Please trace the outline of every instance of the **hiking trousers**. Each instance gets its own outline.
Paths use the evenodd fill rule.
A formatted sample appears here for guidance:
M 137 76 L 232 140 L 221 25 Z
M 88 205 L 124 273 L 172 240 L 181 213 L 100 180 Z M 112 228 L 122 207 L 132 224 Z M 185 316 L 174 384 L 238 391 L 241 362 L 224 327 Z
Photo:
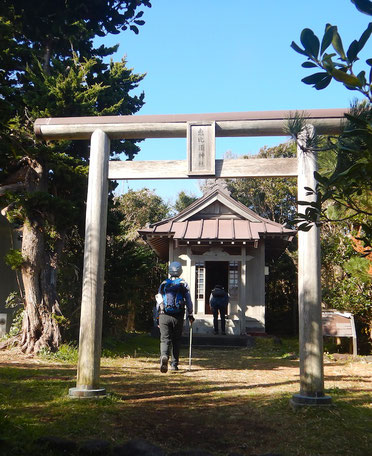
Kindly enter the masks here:
M 220 313 L 221 323 L 221 329 L 222 333 L 225 333 L 226 319 L 225 321 L 226 315 L 226 307 L 224 306 L 216 306 L 212 308 L 213 314 L 213 319 L 214 329 L 215 333 L 218 333 L 218 316 Z
M 183 326 L 184 316 L 184 312 L 181 312 L 180 315 L 174 316 L 169 315 L 164 313 L 159 315 L 160 343 L 160 355 L 163 356 L 171 357 L 171 366 L 176 367 L 178 366 L 181 340 Z

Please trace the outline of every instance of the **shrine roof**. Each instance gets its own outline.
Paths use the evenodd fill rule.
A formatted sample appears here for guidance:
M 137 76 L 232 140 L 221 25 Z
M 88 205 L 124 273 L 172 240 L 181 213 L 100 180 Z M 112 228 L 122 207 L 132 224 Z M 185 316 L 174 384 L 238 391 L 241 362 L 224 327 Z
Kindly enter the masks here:
M 174 217 L 158 222 L 141 229 L 139 233 L 161 257 L 165 257 L 167 253 L 169 238 L 182 242 L 190 243 L 219 242 L 246 243 L 259 241 L 261 239 L 270 240 L 270 244 L 273 248 L 275 243 L 279 243 L 281 247 L 291 241 L 297 230 L 288 229 L 283 225 L 262 217 L 244 205 L 234 200 L 227 191 L 218 187 L 204 195 Z
M 258 240 L 264 235 L 277 235 L 292 236 L 296 234 L 296 231 L 288 229 L 278 223 L 274 225 L 268 221 L 254 221 L 229 218 L 227 219 L 210 219 L 186 220 L 182 222 L 170 221 L 150 227 L 139 230 L 141 235 L 165 236 L 172 237 L 173 239 L 190 241 L 195 240 L 202 241 L 213 240 L 217 241 L 230 240 L 239 240 L 243 241 Z

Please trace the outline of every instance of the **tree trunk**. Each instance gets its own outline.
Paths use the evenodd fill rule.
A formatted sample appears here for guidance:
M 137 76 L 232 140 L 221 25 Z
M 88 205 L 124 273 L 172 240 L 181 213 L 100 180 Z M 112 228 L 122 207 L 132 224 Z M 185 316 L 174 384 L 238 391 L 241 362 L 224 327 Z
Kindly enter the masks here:
M 21 345 L 22 351 L 29 353 L 38 352 L 44 348 L 54 351 L 57 349 L 61 341 L 61 336 L 58 324 L 55 318 L 56 315 L 61 315 L 56 297 L 56 272 L 55 268 L 52 264 L 51 257 L 45 249 L 44 234 L 38 227 L 31 226 L 26 222 L 23 229 L 22 256 L 26 260 L 22 269 L 22 275 L 25 297 L 25 305 L 21 341 Z
M 126 324 L 126 328 L 125 328 L 127 332 L 130 332 L 135 330 L 135 314 L 136 308 L 135 304 L 132 299 L 129 299 L 128 302 L 128 311 Z
M 27 353 L 36 353 L 44 348 L 55 351 L 61 343 L 61 334 L 55 316 L 61 315 L 57 299 L 56 288 L 56 259 L 57 253 L 52 254 L 45 241 L 44 222 L 35 210 L 25 221 L 23 228 L 22 255 L 24 262 L 21 270 L 24 289 L 24 313 L 21 338 L 21 350 Z M 27 185 L 29 192 L 37 192 L 46 191 L 47 185 L 47 173 L 40 163 L 32 161 L 31 166 L 33 171 Z

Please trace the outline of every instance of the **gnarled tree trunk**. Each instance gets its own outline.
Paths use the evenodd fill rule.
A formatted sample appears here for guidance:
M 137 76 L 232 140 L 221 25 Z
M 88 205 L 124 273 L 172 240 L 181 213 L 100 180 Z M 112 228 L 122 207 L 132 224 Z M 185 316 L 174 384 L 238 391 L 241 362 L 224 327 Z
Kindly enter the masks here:
M 38 212 L 31 210 L 24 222 L 22 245 L 22 256 L 24 260 L 21 271 L 24 289 L 24 313 L 20 345 L 23 351 L 27 353 L 36 353 L 45 348 L 53 351 L 57 349 L 61 341 L 60 331 L 55 315 L 61 315 L 56 294 L 56 260 L 57 252 L 51 252 L 45 241 L 45 224 Z M 47 191 L 47 171 L 38 161 L 30 160 L 30 172 L 26 181 L 26 187 L 29 193 Z
M 21 269 L 24 288 L 24 297 L 25 305 L 21 339 L 21 350 L 27 353 L 37 352 L 44 348 L 52 350 L 56 350 L 61 342 L 61 335 L 55 315 L 61 315 L 56 296 L 56 270 L 52 263 L 52 258 L 45 248 L 44 233 L 37 227 L 31 225 L 27 220 L 23 229 L 22 255 L 25 261 Z

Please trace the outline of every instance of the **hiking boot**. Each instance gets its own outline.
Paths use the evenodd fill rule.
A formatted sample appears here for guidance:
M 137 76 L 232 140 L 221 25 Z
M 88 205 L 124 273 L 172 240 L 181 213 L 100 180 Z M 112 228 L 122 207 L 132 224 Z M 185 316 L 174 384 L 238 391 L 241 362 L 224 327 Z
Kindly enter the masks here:
M 162 373 L 166 373 L 168 370 L 168 357 L 166 355 L 162 355 L 160 359 L 160 370 Z
M 170 371 L 174 372 L 179 371 L 179 370 L 178 366 L 172 365 L 170 367 Z

